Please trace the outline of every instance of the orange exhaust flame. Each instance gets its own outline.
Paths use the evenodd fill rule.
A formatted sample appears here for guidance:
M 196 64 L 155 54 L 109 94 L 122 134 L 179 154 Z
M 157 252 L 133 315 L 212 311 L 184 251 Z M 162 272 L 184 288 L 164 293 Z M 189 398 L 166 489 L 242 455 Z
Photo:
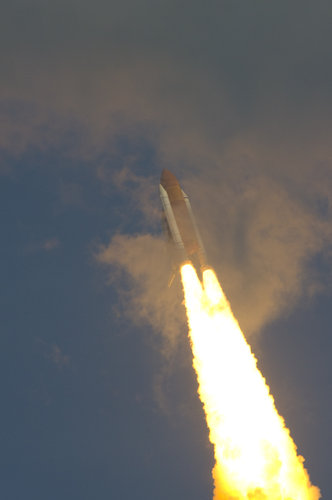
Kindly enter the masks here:
M 210 441 L 214 445 L 215 465 L 212 473 L 214 481 L 214 500 L 317 500 L 321 497 L 319 489 L 311 484 L 308 474 L 303 465 L 304 459 L 297 455 L 296 447 L 282 418 L 278 413 L 268 387 L 256 364 L 256 360 L 233 315 L 229 304 L 213 271 L 209 269 L 203 272 L 203 285 L 199 280 L 193 265 L 185 264 L 181 270 L 189 328 L 189 333 L 193 354 L 193 365 L 197 375 L 199 387 L 198 392 L 203 405 L 209 430 Z

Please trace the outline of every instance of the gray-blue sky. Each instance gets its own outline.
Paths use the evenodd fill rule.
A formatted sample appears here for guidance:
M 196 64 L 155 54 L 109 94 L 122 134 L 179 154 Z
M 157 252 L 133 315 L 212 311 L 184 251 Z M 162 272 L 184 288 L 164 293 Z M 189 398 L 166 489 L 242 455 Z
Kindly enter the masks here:
M 160 169 L 165 166 L 177 172 L 189 193 L 209 253 L 244 330 L 251 339 L 280 410 L 308 462 L 309 471 L 327 499 L 332 489 L 329 475 L 331 370 L 329 363 L 331 320 L 331 114 L 331 5 L 328 1 L 306 2 L 222 1 L 203 6 L 198 2 L 46 2 L 18 0 L 2 5 L 0 37 L 1 71 L 1 161 L 3 314 L 2 357 L 4 402 L 1 458 L 5 498 L 130 498 L 211 498 L 211 454 L 191 367 L 179 290 L 165 291 L 161 278 L 169 273 L 160 238 L 157 187 Z

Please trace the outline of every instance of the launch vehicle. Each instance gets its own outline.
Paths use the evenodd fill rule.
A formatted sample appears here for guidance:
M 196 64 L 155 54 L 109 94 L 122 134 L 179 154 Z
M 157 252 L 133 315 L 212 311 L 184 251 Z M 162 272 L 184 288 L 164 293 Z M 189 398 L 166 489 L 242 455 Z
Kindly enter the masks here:
M 177 178 L 169 170 L 165 169 L 162 172 L 159 186 L 160 192 L 160 196 L 163 208 L 163 226 L 169 242 L 171 250 L 173 263 L 173 267 L 177 268 L 182 264 L 189 261 L 193 264 L 195 268 L 201 272 L 206 266 L 206 256 L 204 248 L 191 207 L 188 196 L 181 188 Z M 174 273 L 169 283 L 173 282 Z

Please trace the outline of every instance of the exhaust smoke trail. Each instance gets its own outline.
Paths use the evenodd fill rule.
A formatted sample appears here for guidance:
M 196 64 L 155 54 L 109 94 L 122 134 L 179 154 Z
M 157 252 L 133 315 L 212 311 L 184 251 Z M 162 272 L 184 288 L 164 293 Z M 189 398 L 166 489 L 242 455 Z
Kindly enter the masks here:
M 193 355 L 193 365 L 197 375 L 199 396 L 203 404 L 211 442 L 214 446 L 215 465 L 212 474 L 214 481 L 214 500 L 317 500 L 321 497 L 319 489 L 311 484 L 308 474 L 303 465 L 304 459 L 297 454 L 297 450 L 283 419 L 278 413 L 266 382 L 256 365 L 256 360 L 233 314 L 216 276 L 212 270 L 208 269 L 203 272 L 203 285 L 199 280 L 192 264 L 186 264 L 181 267 L 181 272 L 189 329 L 189 334 Z

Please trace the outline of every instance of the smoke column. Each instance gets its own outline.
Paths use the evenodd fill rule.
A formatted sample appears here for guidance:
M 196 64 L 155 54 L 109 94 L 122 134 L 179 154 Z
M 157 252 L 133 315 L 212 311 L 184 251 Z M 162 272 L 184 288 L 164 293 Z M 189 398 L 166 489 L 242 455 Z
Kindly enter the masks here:
M 193 365 L 197 375 L 199 396 L 203 404 L 211 442 L 214 446 L 215 463 L 212 474 L 214 482 L 214 500 L 317 500 L 321 497 L 319 489 L 311 484 L 308 474 L 303 465 L 304 459 L 297 454 L 297 450 L 283 419 L 278 413 L 266 382 L 256 365 L 256 360 L 233 315 L 229 304 L 213 271 L 209 269 L 203 272 L 203 285 L 199 280 L 195 270 L 191 264 L 186 264 L 181 268 L 181 272 L 189 330 L 189 334 L 193 355 Z

